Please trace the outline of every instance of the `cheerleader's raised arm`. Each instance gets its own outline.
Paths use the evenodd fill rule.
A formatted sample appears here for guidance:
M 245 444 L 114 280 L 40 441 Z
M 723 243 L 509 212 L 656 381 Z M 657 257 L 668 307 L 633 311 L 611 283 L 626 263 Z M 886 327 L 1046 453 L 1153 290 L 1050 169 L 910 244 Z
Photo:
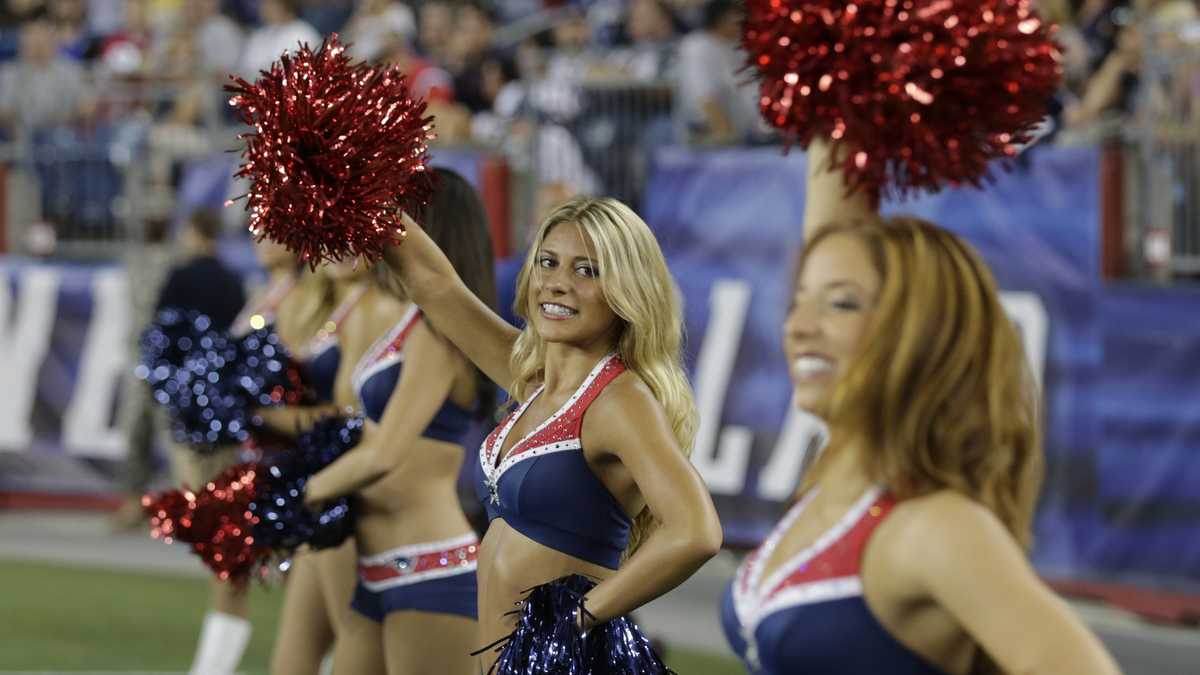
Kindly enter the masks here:
M 483 373 L 499 386 L 508 388 L 512 381 L 510 358 L 519 332 L 469 290 L 439 246 L 447 242 L 434 242 L 417 222 L 406 214 L 402 216 L 406 233 L 403 243 L 385 248 L 383 259 L 403 285 L 412 301 L 418 305 L 435 330 L 446 337 L 474 363 Z

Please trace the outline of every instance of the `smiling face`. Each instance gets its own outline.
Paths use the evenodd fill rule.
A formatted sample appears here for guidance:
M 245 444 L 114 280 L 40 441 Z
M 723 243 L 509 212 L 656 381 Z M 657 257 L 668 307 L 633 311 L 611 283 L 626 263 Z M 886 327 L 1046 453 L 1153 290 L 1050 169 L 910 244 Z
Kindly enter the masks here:
M 550 343 L 567 343 L 584 347 L 602 344 L 608 349 L 614 344 L 620 329 L 620 321 L 604 296 L 600 278 L 599 257 L 579 227 L 570 222 L 554 227 L 547 233 L 534 258 L 529 285 L 527 315 L 542 339 Z
M 855 236 L 838 233 L 820 241 L 806 256 L 795 288 L 790 310 L 784 325 L 784 345 L 793 384 L 796 406 L 815 412 L 828 400 L 837 381 L 849 368 L 869 323 L 883 281 L 873 263 L 870 250 Z

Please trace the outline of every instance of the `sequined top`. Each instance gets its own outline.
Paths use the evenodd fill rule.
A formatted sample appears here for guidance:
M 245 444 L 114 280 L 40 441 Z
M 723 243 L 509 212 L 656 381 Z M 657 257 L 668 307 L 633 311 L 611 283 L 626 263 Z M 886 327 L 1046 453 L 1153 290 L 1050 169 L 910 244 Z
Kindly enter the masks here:
M 871 487 L 831 529 L 764 579 L 764 568 L 784 536 L 816 493 L 815 489 L 793 507 L 756 551 L 743 562 L 725 595 L 721 611 L 722 624 L 730 644 L 755 675 L 785 675 L 813 673 L 824 675 L 946 675 L 895 639 L 873 615 L 862 594 L 861 559 L 869 538 L 895 505 L 895 500 L 879 487 Z
M 508 525 L 540 544 L 580 559 L 615 570 L 627 545 L 631 520 L 616 500 L 590 469 L 584 456 L 581 440 L 583 418 L 589 406 L 609 383 L 626 370 L 618 355 L 609 354 L 595 366 L 581 385 L 557 412 L 513 445 L 501 462 L 499 455 L 515 423 L 542 392 L 540 388 L 491 433 L 480 447 L 475 479 L 477 495 L 486 507 L 489 519 L 502 518 Z
M 361 287 L 352 291 L 332 313 L 326 322 L 304 349 L 303 353 L 307 354 L 306 365 L 306 374 L 319 400 L 323 402 L 333 402 L 334 392 L 341 355 L 338 343 L 338 332 L 342 323 L 363 295 L 367 288 Z
M 366 415 L 375 422 L 380 422 L 388 401 L 398 382 L 405 357 L 404 345 L 408 336 L 421 320 L 422 316 L 416 305 L 412 305 L 397 324 L 375 341 L 356 365 L 352 378 L 353 387 Z M 422 435 L 426 437 L 458 444 L 470 427 L 474 411 L 465 409 L 446 399 Z

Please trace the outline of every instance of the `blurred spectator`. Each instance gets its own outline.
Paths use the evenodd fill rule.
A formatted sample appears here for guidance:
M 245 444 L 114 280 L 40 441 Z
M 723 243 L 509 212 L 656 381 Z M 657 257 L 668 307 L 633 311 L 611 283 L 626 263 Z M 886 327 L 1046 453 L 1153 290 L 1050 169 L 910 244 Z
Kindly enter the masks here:
M 1117 33 L 1115 44 L 1087 84 L 1079 102 L 1067 108 L 1064 117 L 1067 126 L 1080 127 L 1095 123 L 1110 111 L 1128 113 L 1132 104 L 1132 93 L 1137 84 L 1137 72 L 1140 67 L 1143 48 L 1143 30 L 1147 27 L 1178 25 L 1197 19 L 1197 9 L 1193 0 L 1135 0 L 1134 7 L 1139 24 L 1126 26 Z
M 490 104 L 487 110 L 476 113 L 471 120 L 471 136 L 476 143 L 498 148 L 504 145 L 510 132 L 509 125 L 519 116 L 529 113 L 527 91 L 527 82 L 523 81 L 516 65 L 517 60 L 490 62 L 484 70 L 484 90 Z M 536 46 L 529 45 L 521 48 L 537 50 Z
M 759 127 L 758 96 L 755 83 L 740 72 L 744 63 L 744 56 L 738 48 L 741 31 L 742 12 L 735 0 L 712 0 L 704 9 L 703 28 L 687 35 L 679 44 L 677 105 L 684 137 L 694 144 L 726 144 L 743 142 L 753 137 Z
M 166 39 L 162 41 L 154 62 L 160 83 L 171 87 L 172 95 L 158 107 L 156 119 L 149 136 L 150 151 L 147 158 L 147 192 L 169 198 L 174 194 L 174 183 L 186 173 L 187 161 L 212 154 L 212 131 L 228 119 L 230 112 L 222 86 L 237 66 L 244 36 L 237 24 L 221 13 L 219 0 L 190 0 L 178 15 Z
M 497 148 L 503 146 L 510 131 L 510 125 L 517 116 L 527 111 L 522 108 L 526 102 L 526 87 L 521 83 L 515 60 L 490 60 L 485 62 L 482 72 L 483 93 L 488 105 L 487 109 L 475 113 L 470 120 L 472 138 L 476 143 Z
M 199 210 L 192 214 L 179 236 L 179 247 L 183 257 L 169 272 L 157 300 L 156 309 L 173 308 L 198 311 L 211 319 L 213 329 L 221 332 L 228 329 L 245 303 L 245 296 L 241 278 L 216 258 L 217 242 L 222 227 L 219 214 L 209 210 Z
M 225 97 L 221 87 L 237 68 L 242 49 L 243 35 L 237 24 L 220 12 L 220 0 L 191 0 L 175 18 L 164 39 L 159 41 L 152 57 L 153 75 L 163 83 L 173 83 L 180 91 L 159 111 L 160 121 L 170 125 L 197 126 L 212 126 L 219 122 L 228 109 L 223 105 Z
M 514 59 L 504 58 L 494 54 L 486 57 L 481 66 L 481 92 L 487 111 L 494 111 L 499 98 L 518 81 L 520 76 Z
M 454 32 L 455 11 L 453 5 L 447 0 L 425 0 L 420 6 L 418 16 L 418 46 L 420 54 L 443 66 L 451 62 L 449 48 Z
M 236 70 L 242 51 L 244 36 L 238 24 L 220 12 L 220 0 L 189 0 L 177 16 L 174 24 L 168 27 L 168 37 L 162 41 L 154 58 L 164 76 L 176 78 L 185 78 L 199 75 L 208 78 L 214 82 L 224 82 L 228 74 Z
M 300 0 L 262 0 L 260 11 L 264 24 L 249 35 L 241 61 L 240 73 L 251 80 L 255 79 L 260 71 L 266 70 L 286 52 L 296 50 L 302 42 L 314 49 L 318 48 L 322 41 L 320 34 L 309 24 L 299 17 Z
M 455 31 L 452 36 L 447 54 L 449 60 L 446 64 L 454 78 L 455 98 L 473 113 L 490 109 L 490 103 L 483 90 L 485 61 L 498 62 L 506 58 L 493 49 L 495 15 L 490 6 L 477 0 L 460 4 L 455 13 Z
M 674 64 L 674 53 L 678 22 L 665 0 L 631 0 L 624 30 L 629 46 L 615 51 L 609 60 L 619 71 L 638 81 L 657 81 L 671 77 Z
M 0 68 L 0 121 L 9 133 L 19 136 L 27 136 L 39 130 L 77 121 L 92 109 L 84 71 L 79 64 L 58 53 L 58 35 L 51 24 L 41 18 L 25 23 L 21 30 L 19 59 Z
M 589 75 L 594 74 L 598 63 L 596 55 L 588 53 L 591 42 L 591 29 L 582 10 L 578 8 L 569 8 L 562 14 L 552 28 L 553 49 L 543 72 L 535 73 L 535 83 L 530 93 L 532 109 L 558 123 L 569 123 L 580 113 L 579 87 Z
M 86 0 L 47 0 L 48 15 L 56 33 L 60 51 L 71 58 L 82 60 L 88 57 L 93 41 L 88 29 Z
M 369 61 L 381 59 L 397 38 L 402 39 L 406 44 L 410 44 L 416 39 L 416 20 L 412 9 L 402 2 L 390 0 L 362 0 L 342 31 L 343 40 L 351 45 L 349 50 L 354 57 Z
M 522 170 L 534 172 L 538 179 L 534 196 L 539 204 L 557 204 L 575 195 L 595 195 L 601 192 L 601 182 L 586 161 L 579 142 L 566 127 L 539 114 L 526 83 L 515 79 L 516 70 L 508 67 L 497 67 L 488 77 L 488 91 L 494 91 L 492 110 L 474 115 L 471 124 L 472 137 L 475 143 L 505 154 Z
M 215 331 L 229 330 L 245 302 L 245 292 L 240 277 L 216 257 L 217 243 L 221 228 L 219 214 L 208 210 L 201 210 L 193 213 L 178 235 L 176 242 L 179 256 L 169 270 L 158 294 L 151 317 L 166 308 L 199 312 L 208 316 Z M 131 432 L 130 461 L 123 482 L 131 492 L 153 477 L 152 445 L 155 431 L 166 431 L 169 427 L 164 408 L 156 405 L 155 416 L 142 420 L 123 418 Z M 192 449 L 175 441 L 169 434 L 164 434 L 171 463 L 178 482 L 196 483 L 204 478 L 189 477 L 178 481 L 180 473 L 200 462 Z M 132 519 L 133 499 L 115 515 L 114 524 L 120 527 Z M 147 404 L 142 400 L 133 400 L 122 413 L 134 415 Z M 230 672 L 206 670 L 194 667 L 191 673 Z M 132 333 L 139 336 L 145 327 L 144 323 Z M 150 284 L 153 280 L 143 277 Z

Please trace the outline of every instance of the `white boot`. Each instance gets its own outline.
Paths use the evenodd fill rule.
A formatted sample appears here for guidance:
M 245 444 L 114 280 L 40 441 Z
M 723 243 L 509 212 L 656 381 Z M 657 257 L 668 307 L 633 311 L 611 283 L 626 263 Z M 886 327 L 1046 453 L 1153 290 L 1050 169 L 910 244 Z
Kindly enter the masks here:
M 196 653 L 189 675 L 233 675 L 243 655 L 251 634 L 251 623 L 245 619 L 221 612 L 210 611 L 205 618 Z

